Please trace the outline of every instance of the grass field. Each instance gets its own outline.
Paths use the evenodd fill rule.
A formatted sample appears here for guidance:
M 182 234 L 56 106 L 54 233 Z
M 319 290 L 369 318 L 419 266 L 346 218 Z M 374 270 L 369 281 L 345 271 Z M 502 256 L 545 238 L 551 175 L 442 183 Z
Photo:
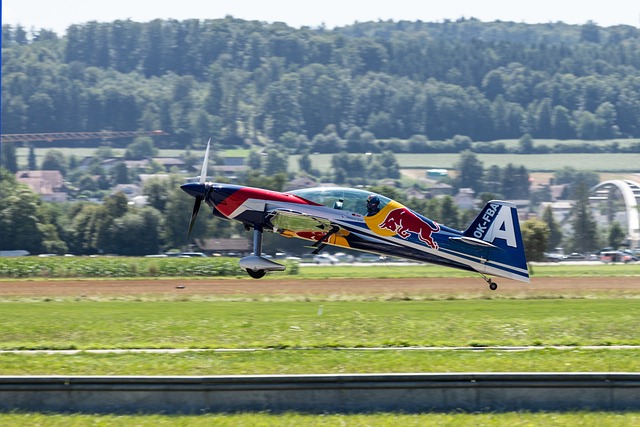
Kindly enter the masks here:
M 2 303 L 0 317 L 0 346 L 4 349 L 92 349 L 137 348 L 251 348 L 265 349 L 358 347 L 571 345 L 604 345 L 617 344 L 640 345 L 640 305 L 636 298 L 614 299 L 593 299 L 489 300 L 399 301 L 328 301 L 319 303 L 299 301 L 108 301 L 74 300 Z
M 339 301 L 326 297 L 246 295 L 229 299 L 197 295 L 168 297 L 164 295 L 75 297 L 0 297 L 0 349 L 82 349 L 77 354 L 21 353 L 0 353 L 0 375 L 200 375 L 419 372 L 640 372 L 640 350 L 632 349 L 543 348 L 525 351 L 485 350 L 463 351 L 406 349 L 410 346 L 465 346 L 640 345 L 640 280 L 637 291 L 622 295 L 616 290 L 572 295 L 550 295 L 522 299 L 506 297 L 487 298 L 483 293 L 457 295 L 453 290 L 448 299 L 437 299 L 389 296 L 345 295 Z M 639 412 L 510 413 L 348 414 L 315 415 L 292 413 L 203 414 L 198 416 L 0 413 L 0 425 L 99 426 L 205 426 L 337 426 L 421 426 L 426 425 L 483 426 L 640 426 Z M 297 276 L 273 275 L 265 280 L 315 280 L 326 277 L 340 283 L 354 277 L 456 277 L 470 274 L 433 266 L 397 266 L 327 267 L 303 267 Z M 534 266 L 535 277 L 640 277 L 639 265 L 568 265 Z M 89 353 L 86 349 L 147 348 L 210 349 L 177 353 Z M 258 350 L 221 352 L 210 350 L 221 347 Z M 340 351 L 340 346 L 357 348 Z M 14 283 L 30 283 L 23 279 Z
M 13 427 L 32 426 L 64 427 L 85 426 L 99 426 L 103 427 L 124 426 L 156 427 L 161 426 L 184 426 L 193 427 L 206 426 L 231 427 L 254 426 L 266 427 L 293 426 L 323 427 L 330 426 L 367 427 L 386 426 L 418 427 L 431 426 L 453 426 L 457 427 L 498 426 L 523 427 L 540 426 L 569 427 L 581 426 L 614 427 L 631 427 L 640 425 L 640 413 L 577 412 L 573 413 L 516 413 L 459 414 L 405 414 L 389 413 L 348 415 L 338 414 L 309 415 L 292 413 L 284 414 L 231 414 L 225 415 L 205 414 L 197 416 L 183 416 L 151 415 L 147 416 L 91 415 L 17 414 L 0 415 L 0 422 Z
M 571 167 L 577 170 L 600 172 L 638 172 L 638 165 L 640 161 L 640 154 L 616 153 L 554 153 L 550 154 L 532 154 L 528 155 L 510 154 L 476 154 L 478 160 L 482 163 L 484 168 L 488 168 L 493 165 L 503 168 L 510 163 L 516 166 L 525 166 L 529 172 L 547 172 L 556 171 L 566 167 Z M 428 154 L 412 153 L 412 154 L 395 154 L 400 168 L 436 169 L 455 169 L 455 165 L 460 159 L 460 153 L 442 153 Z M 330 170 L 332 154 L 315 154 L 311 156 L 313 168 L 326 172 Z M 298 154 L 289 157 L 289 170 L 295 172 L 299 170 Z
M 246 277 L 246 273 L 238 267 L 237 258 L 216 257 L 212 258 L 181 258 L 85 257 L 0 257 L 0 280 L 19 278 L 79 278 L 88 277 L 102 280 L 117 277 L 183 277 L 187 276 L 206 278 L 229 276 L 234 277 Z M 370 265 L 357 265 L 341 264 L 330 266 L 304 266 L 296 269 L 290 262 L 285 273 L 268 275 L 262 280 L 268 280 L 289 278 L 293 280 L 310 279 L 391 278 L 470 278 L 478 275 L 466 271 L 428 264 L 421 264 L 384 262 Z M 530 274 L 534 277 L 619 277 L 640 276 L 640 264 L 559 264 L 530 265 Z
M 398 349 L 376 350 L 340 349 L 228 351 L 189 351 L 182 353 L 96 353 L 80 352 L 73 354 L 66 354 L 39 352 L 27 354 L 0 353 L 0 375 L 159 375 L 207 376 L 212 375 L 276 375 L 316 374 L 405 373 L 507 372 L 640 372 L 640 351 L 633 349 L 563 349 L 541 348 L 526 351 L 488 350 L 448 350 Z
M 450 278 L 478 277 L 477 274 L 441 266 L 426 264 L 382 264 L 372 265 L 346 265 L 324 266 L 319 267 L 309 266 L 302 267 L 297 275 L 293 276 L 292 279 L 300 278 L 305 279 L 337 279 L 373 277 L 378 278 L 425 278 L 429 277 Z M 532 277 L 618 277 L 640 276 L 640 264 L 576 264 L 556 263 L 558 264 L 530 265 Z M 278 276 L 267 276 L 272 279 Z
M 640 153 L 633 154 L 627 153 L 552 153 L 548 154 L 531 154 L 527 155 L 513 154 L 476 154 L 478 160 L 482 162 L 485 168 L 495 165 L 503 168 L 510 163 L 517 166 L 524 165 L 529 172 L 551 172 L 559 170 L 565 167 L 571 167 L 577 170 L 593 171 L 602 173 L 607 172 L 638 172 L 638 163 L 640 163 Z M 406 169 L 416 168 L 421 169 L 440 168 L 453 169 L 460 158 L 460 153 L 400 153 L 395 156 L 401 168 Z M 313 168 L 326 172 L 330 170 L 332 154 L 313 154 L 311 157 Z M 55 148 L 67 156 L 73 155 L 80 159 L 95 155 L 95 148 Z M 16 150 L 19 165 L 26 166 L 28 155 L 28 149 L 21 147 Z M 289 160 L 289 172 L 298 172 L 300 155 L 290 155 Z M 158 156 L 163 157 L 176 157 L 183 154 L 185 150 L 173 149 L 171 150 L 160 150 Z M 225 150 L 225 155 L 243 157 L 248 156 L 249 150 L 241 149 L 237 150 Z M 36 153 L 37 162 L 41 163 L 49 148 L 37 148 Z M 112 150 L 115 156 L 123 156 L 125 150 L 116 148 Z M 204 156 L 204 150 L 193 150 L 192 154 L 198 156 Z

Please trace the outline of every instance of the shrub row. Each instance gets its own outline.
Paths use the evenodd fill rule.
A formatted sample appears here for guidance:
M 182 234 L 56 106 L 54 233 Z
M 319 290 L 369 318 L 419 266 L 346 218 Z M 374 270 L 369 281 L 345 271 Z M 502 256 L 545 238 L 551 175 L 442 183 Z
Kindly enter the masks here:
M 242 275 L 247 274 L 239 267 L 236 259 L 226 258 L 140 258 L 118 257 L 79 257 L 75 258 L 55 257 L 17 257 L 13 258 L 0 258 L 0 278 L 77 278 L 88 277 L 92 278 L 103 277 L 180 277 L 199 276 L 216 277 Z M 297 265 L 287 265 L 288 274 L 296 274 L 298 270 Z

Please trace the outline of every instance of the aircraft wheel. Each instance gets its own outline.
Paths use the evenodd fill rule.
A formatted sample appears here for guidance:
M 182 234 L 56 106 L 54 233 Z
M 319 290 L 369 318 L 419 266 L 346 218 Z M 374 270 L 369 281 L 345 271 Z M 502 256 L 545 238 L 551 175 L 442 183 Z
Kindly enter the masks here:
M 498 286 L 496 285 L 498 284 L 492 281 L 491 282 L 490 280 L 489 285 L 490 290 L 496 290 Z
M 265 276 L 266 272 L 265 270 L 258 270 L 246 269 L 246 270 L 250 277 L 254 278 L 255 279 L 259 279 Z

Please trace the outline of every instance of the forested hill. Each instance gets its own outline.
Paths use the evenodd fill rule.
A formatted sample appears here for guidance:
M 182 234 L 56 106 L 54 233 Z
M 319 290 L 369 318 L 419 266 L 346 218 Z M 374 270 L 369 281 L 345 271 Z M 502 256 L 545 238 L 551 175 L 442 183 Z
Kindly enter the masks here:
M 63 38 L 45 29 L 30 36 L 20 27 L 2 26 L 2 133 L 155 129 L 163 129 L 172 135 L 161 143 L 178 147 L 202 145 L 209 136 L 229 145 L 258 140 L 308 148 L 317 136 L 334 130 L 342 141 L 361 134 L 381 139 L 408 139 L 418 134 L 437 141 L 464 134 L 476 142 L 519 137 L 528 132 L 533 138 L 592 139 L 640 137 L 640 29 L 631 26 L 601 27 L 591 22 L 581 26 L 554 23 L 534 25 L 506 22 L 482 22 L 470 19 L 439 23 L 385 21 L 362 23 L 340 28 L 294 28 L 284 25 L 228 18 L 217 20 L 156 20 L 146 23 L 126 21 L 72 25 Z

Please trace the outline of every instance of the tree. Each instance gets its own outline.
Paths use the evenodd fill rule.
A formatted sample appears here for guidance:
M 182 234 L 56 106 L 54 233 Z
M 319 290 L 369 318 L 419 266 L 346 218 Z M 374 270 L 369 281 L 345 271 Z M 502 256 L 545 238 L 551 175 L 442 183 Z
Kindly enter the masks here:
M 314 175 L 315 171 L 313 169 L 312 162 L 308 152 L 305 152 L 299 159 L 299 166 L 300 170 L 308 174 Z
M 458 174 L 455 180 L 456 187 L 461 188 L 472 188 L 476 193 L 480 193 L 482 189 L 483 164 L 478 159 L 474 152 L 466 150 L 460 154 L 460 158 L 455 167 Z
M 619 222 L 615 221 L 611 224 L 609 231 L 608 238 L 608 244 L 615 249 L 619 248 L 626 238 L 626 234 L 623 229 Z
M 268 149 L 266 157 L 264 167 L 264 175 L 271 176 L 278 173 L 286 173 L 288 166 L 288 153 L 274 149 Z
M 117 184 L 127 184 L 131 182 L 127 165 L 123 162 L 119 162 L 109 171 L 113 181 Z
M 504 183 L 502 170 L 498 165 L 493 165 L 484 171 L 483 182 L 483 187 L 486 191 L 492 194 L 491 198 L 502 197 L 503 191 L 503 183 Z M 485 200 L 487 201 L 491 199 Z
M 28 170 L 37 170 L 37 164 L 36 159 L 35 148 L 34 147 L 30 145 L 29 147 L 28 164 Z
M 588 190 L 585 184 L 580 184 L 576 191 L 576 202 L 571 212 L 571 221 L 573 229 L 573 233 L 571 241 L 571 246 L 573 251 L 581 253 L 587 253 L 597 249 L 597 230 L 596 223 L 592 215 L 589 204 Z
M 462 225 L 460 221 L 460 210 L 456 205 L 452 197 L 446 195 L 441 201 L 440 207 L 439 211 L 440 211 L 439 215 L 441 219 L 441 221 L 449 227 L 456 229 L 460 229 Z
M 158 253 L 160 248 L 160 237 L 162 217 L 156 209 L 149 207 L 129 211 L 122 216 L 114 219 L 107 231 L 108 237 L 104 248 L 105 252 L 129 256 L 138 256 Z
M 47 151 L 41 166 L 42 170 L 55 170 L 60 171 L 63 176 L 66 175 L 67 164 L 66 159 L 64 155 L 60 150 L 53 149 Z
M 0 241 L 0 250 L 15 250 L 20 249 L 35 253 L 41 253 L 44 236 L 39 226 L 41 220 L 38 216 L 38 212 L 40 201 L 37 195 L 26 186 L 22 184 L 18 184 L 13 176 L 5 170 L 0 169 L 0 201 L 0 230 L 2 230 L 2 237 Z
M 15 144 L 11 143 L 2 143 L 1 149 L 0 160 L 1 160 L 0 167 L 5 168 L 10 172 L 15 173 L 18 171 L 17 159 L 16 152 Z
M 142 160 L 140 159 L 155 157 L 158 151 L 154 145 L 153 141 L 151 137 L 136 137 L 132 143 L 127 146 L 125 153 L 125 158 L 129 160 Z
M 548 251 L 552 251 L 559 246 L 562 241 L 562 231 L 559 224 L 555 219 L 553 215 L 553 211 L 550 204 L 545 209 L 543 213 L 542 220 L 546 225 L 549 231 L 548 242 L 546 249 Z
M 533 139 L 530 134 L 527 133 L 522 136 L 519 140 L 519 153 L 522 154 L 531 154 L 533 151 Z
M 251 151 L 249 154 L 247 161 L 247 166 L 252 170 L 261 170 L 262 166 L 262 154 L 256 151 Z
M 153 178 L 146 181 L 145 182 L 142 189 L 142 194 L 147 196 L 147 201 L 150 206 L 162 213 L 165 211 L 167 203 L 169 199 L 169 194 L 173 188 L 175 188 L 178 184 L 178 180 L 174 177 L 169 179 Z
M 524 248 L 527 261 L 543 261 L 545 257 L 544 253 L 549 245 L 549 229 L 545 223 L 545 222 L 537 220 L 529 220 L 522 223 L 521 229 Z
M 369 178 L 376 179 L 383 179 L 387 178 L 396 179 L 400 179 L 400 167 L 395 156 L 392 151 L 384 151 L 383 153 L 374 156 L 374 158 L 368 168 L 368 172 Z

